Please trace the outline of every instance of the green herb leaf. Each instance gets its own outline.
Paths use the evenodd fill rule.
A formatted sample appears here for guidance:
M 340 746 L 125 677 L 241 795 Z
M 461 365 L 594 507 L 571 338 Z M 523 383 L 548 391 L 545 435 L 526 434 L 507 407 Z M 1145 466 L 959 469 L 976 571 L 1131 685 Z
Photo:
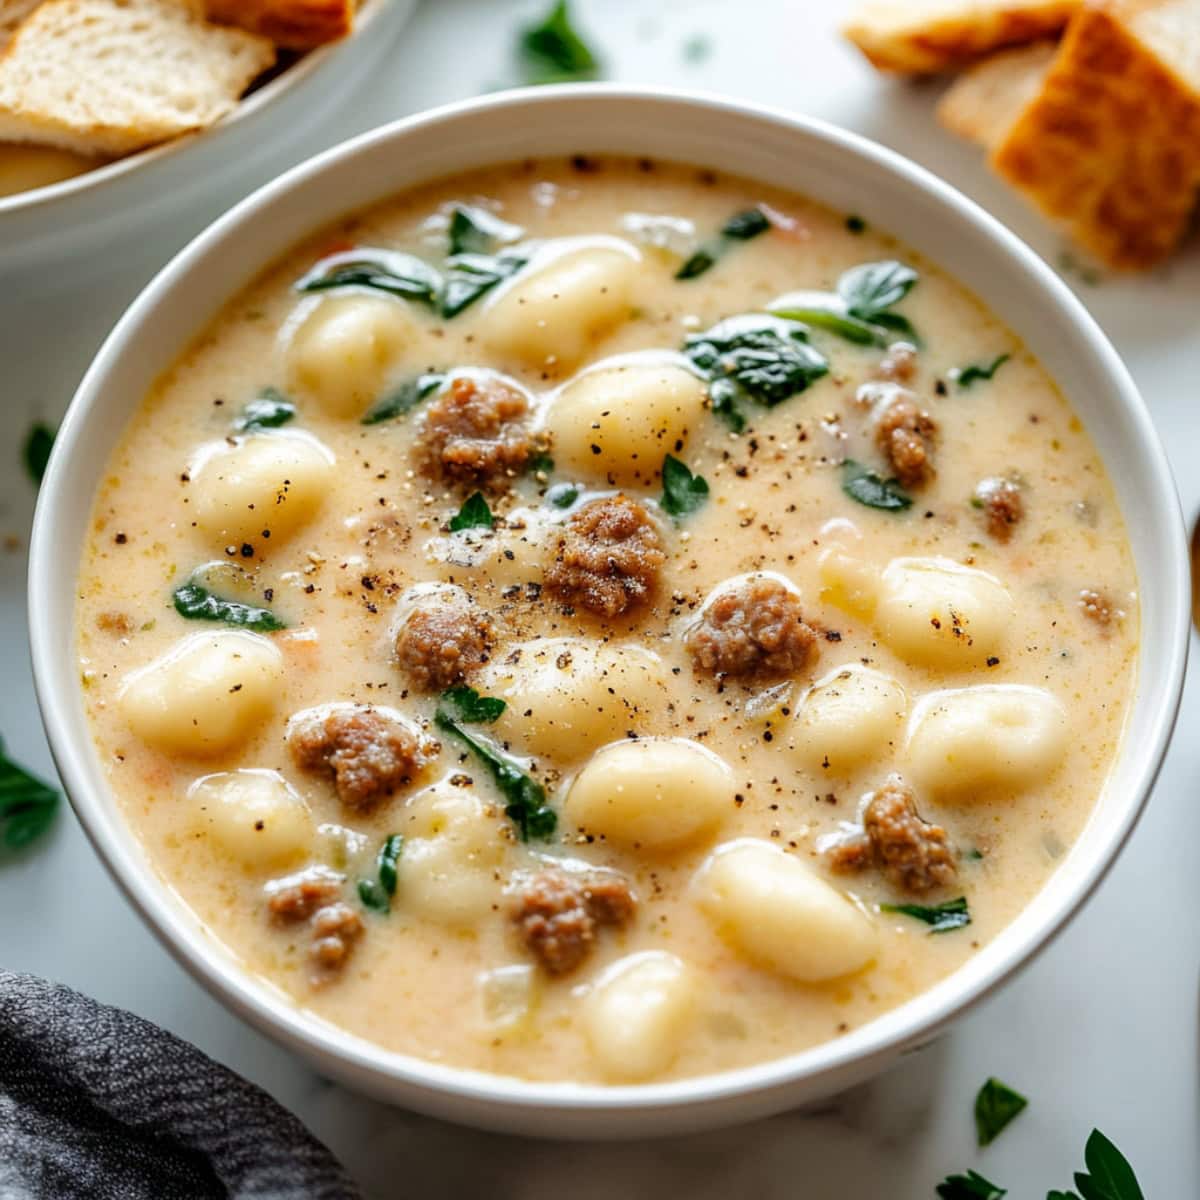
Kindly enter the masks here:
M 845 303 L 849 314 L 870 322 L 883 323 L 879 318 L 889 309 L 905 297 L 920 278 L 914 269 L 896 261 L 883 261 L 859 265 L 844 273 L 838 281 L 837 290 Z
M 35 777 L 7 758 L 0 742 L 0 841 L 8 849 L 14 851 L 21 850 L 42 836 L 52 824 L 58 808 L 60 796 L 57 790 Z
M 772 305 L 770 312 L 774 315 L 825 330 L 856 344 L 885 346 L 888 341 L 885 330 L 881 327 L 837 311 L 833 308 L 807 307 L 795 307 L 789 304 L 777 307 Z
M 41 483 L 55 440 L 55 431 L 45 423 L 39 421 L 32 425 L 26 437 L 22 451 L 24 464 L 31 479 L 36 485 Z
M 473 687 L 459 686 L 445 691 L 440 698 L 440 706 L 458 722 L 470 724 L 479 723 L 492 723 L 502 715 L 507 706 L 506 700 L 496 697 L 481 696 Z
M 760 208 L 752 208 L 735 214 L 725 224 L 716 237 L 705 242 L 684 262 L 675 275 L 676 280 L 693 279 L 703 274 L 723 256 L 732 241 L 747 241 L 770 229 L 770 222 Z
M 403 850 L 404 838 L 402 834 L 392 834 L 385 838 L 378 853 L 376 861 L 378 880 L 360 880 L 357 887 L 359 897 L 364 906 L 375 911 L 386 913 L 390 911 L 391 899 L 395 894 L 398 881 L 398 861 Z
M 364 907 L 377 912 L 386 913 L 390 911 L 390 900 L 380 884 L 376 880 L 363 879 L 358 882 L 357 889 L 360 900 Z
M 511 243 L 521 237 L 524 231 L 521 227 L 505 221 L 485 209 L 458 204 L 454 207 L 449 224 L 449 255 L 453 256 L 465 253 L 482 254 L 492 251 L 496 246 Z
M 526 84 L 540 84 L 594 79 L 600 72 L 600 61 L 573 26 L 567 0 L 557 0 L 543 21 L 524 30 L 520 37 L 519 47 L 522 54 Z
M 960 388 L 968 388 L 977 382 L 991 380 L 999 368 L 1010 359 L 1011 355 L 1003 352 L 988 363 L 970 364 L 961 368 L 952 368 L 948 373 L 950 378 L 956 382 Z
M 453 532 L 475 528 L 492 528 L 494 524 L 493 516 L 482 492 L 476 491 L 469 496 L 458 512 L 449 522 L 449 529 Z
M 439 302 L 442 290 L 442 278 L 437 269 L 412 254 L 369 247 L 361 247 L 326 257 L 317 264 L 295 284 L 298 291 L 309 293 L 348 287 L 361 287 L 436 306 Z
M 1027 1099 L 997 1079 L 991 1076 L 979 1090 L 974 1105 L 974 1115 L 978 1145 L 982 1147 L 989 1145 L 1028 1104 Z
M 475 302 L 500 282 L 514 274 L 526 265 L 527 259 L 510 251 L 495 256 L 475 253 L 459 253 L 446 260 L 446 272 L 439 303 L 439 311 L 444 318 L 451 319 Z
M 842 489 L 846 495 L 865 506 L 888 511 L 901 511 L 911 506 L 912 500 L 896 479 L 882 477 L 871 469 L 848 458 L 843 465 Z
M 664 458 L 662 469 L 663 491 L 660 503 L 664 511 L 675 517 L 686 516 L 701 507 L 709 498 L 709 485 L 705 479 L 692 473 L 684 463 L 668 453 Z
M 709 398 L 713 409 L 738 433 L 745 428 L 744 404 L 751 401 L 770 408 L 798 394 L 829 372 L 828 361 L 807 342 L 807 330 L 800 324 L 769 315 L 747 314 L 724 320 L 706 332 L 688 337 L 683 352 L 709 382 Z
M 395 419 L 408 413 L 425 399 L 443 387 L 447 377 L 439 373 L 426 373 L 405 380 L 377 400 L 361 419 L 363 425 L 374 425 Z
M 194 574 L 186 583 L 175 589 L 172 597 L 175 609 L 185 619 L 221 622 L 225 624 L 258 632 L 271 632 L 287 628 L 286 623 L 269 609 L 215 596 Z
M 554 471 L 555 465 L 553 458 L 547 453 L 539 453 L 530 457 L 526 465 L 526 469 L 529 473 L 549 475 Z
M 579 487 L 571 483 L 560 483 L 549 488 L 546 493 L 546 499 L 552 505 L 561 509 L 568 509 L 578 500 L 580 493 Z
M 1097 1129 L 1093 1129 L 1085 1145 L 1085 1157 L 1086 1173 L 1076 1173 L 1074 1177 L 1075 1185 L 1084 1200 L 1145 1200 L 1131 1165 L 1112 1142 Z
M 935 1189 L 940 1200 L 999 1200 L 1007 1194 L 1006 1190 L 991 1182 L 973 1170 L 969 1170 L 964 1174 L 956 1174 L 948 1177 Z
M 284 394 L 274 387 L 267 387 L 262 389 L 257 397 L 246 404 L 234 422 L 234 431 L 238 433 L 252 433 L 283 426 L 295 417 L 297 410 L 295 405 Z
M 457 716 L 457 700 L 454 695 L 462 689 L 453 689 L 442 697 L 435 714 L 435 723 L 442 729 L 462 742 L 486 767 L 506 801 L 505 813 L 517 828 L 519 839 L 526 842 L 532 839 L 544 840 L 552 836 L 557 824 L 557 815 L 547 804 L 544 788 L 515 761 L 501 752 L 487 741 L 477 737 L 464 728 L 462 719 Z
M 969 925 L 971 921 L 966 897 L 960 897 L 934 906 L 927 906 L 916 904 L 880 904 L 880 911 L 890 913 L 906 915 L 929 925 L 931 935 L 952 931 Z

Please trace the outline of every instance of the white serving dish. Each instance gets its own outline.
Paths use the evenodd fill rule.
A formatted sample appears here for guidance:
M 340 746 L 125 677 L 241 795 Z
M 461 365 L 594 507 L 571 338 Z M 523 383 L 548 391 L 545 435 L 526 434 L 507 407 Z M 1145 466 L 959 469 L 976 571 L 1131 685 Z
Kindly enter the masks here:
M 886 149 L 817 121 L 716 97 L 605 85 L 570 85 L 494 95 L 393 124 L 332 149 L 250 196 L 176 256 L 133 304 L 100 351 L 69 409 L 41 490 L 31 546 L 29 601 L 35 681 L 51 747 L 76 813 L 118 883 L 170 951 L 225 1004 L 347 1086 L 441 1117 L 488 1128 L 555 1137 L 625 1137 L 691 1130 L 743 1121 L 818 1099 L 871 1076 L 922 1043 L 1007 978 L 1053 938 L 1101 880 L 1136 822 L 1161 763 L 1177 712 L 1187 652 L 1189 589 L 1185 533 L 1170 470 L 1144 404 L 1113 348 L 1074 296 L 1034 254 L 981 209 L 934 176 Z M 226 300 L 296 241 L 327 221 L 417 183 L 488 163 L 575 152 L 647 155 L 705 164 L 761 179 L 860 214 L 948 268 L 1020 334 L 1061 384 L 1107 462 L 1132 537 L 1141 592 L 1142 628 L 1137 691 L 1122 752 L 1089 824 L 1054 876 L 1019 918 L 956 973 L 922 995 L 836 1041 L 761 1065 L 692 1080 L 621 1087 L 536 1083 L 451 1068 L 383 1051 L 303 1012 L 275 988 L 245 972 L 154 873 L 109 793 L 85 722 L 73 649 L 75 573 L 95 487 L 124 425 L 154 380 Z

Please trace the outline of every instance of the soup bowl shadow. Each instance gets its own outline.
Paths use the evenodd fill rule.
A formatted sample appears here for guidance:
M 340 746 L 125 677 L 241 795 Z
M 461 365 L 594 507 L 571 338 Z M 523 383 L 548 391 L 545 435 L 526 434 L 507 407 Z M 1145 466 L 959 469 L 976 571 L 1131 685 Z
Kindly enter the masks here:
M 442 1118 L 501 1131 L 572 1138 L 631 1137 L 692 1131 L 745 1121 L 820 1100 L 881 1072 L 996 988 L 1049 943 L 1097 886 L 1135 825 L 1165 754 L 1181 694 L 1189 620 L 1188 544 L 1170 469 L 1145 407 L 1119 357 L 1078 300 L 1035 254 L 986 213 L 938 178 L 882 146 L 815 120 L 715 96 L 611 85 L 570 85 L 504 93 L 434 111 L 369 132 L 301 165 L 247 198 L 177 255 L 129 308 L 100 351 L 72 401 L 42 485 L 31 545 L 29 603 L 35 683 L 51 747 L 70 799 L 93 844 L 129 900 L 176 958 L 230 1009 L 353 1089 Z M 112 450 L 142 397 L 223 304 L 294 243 L 335 218 L 420 183 L 492 163 L 575 153 L 615 153 L 689 162 L 759 179 L 858 215 L 945 267 L 1016 331 L 1057 380 L 1107 463 L 1133 543 L 1143 613 L 1136 691 L 1122 748 L 1088 825 L 1050 880 L 1017 919 L 952 975 L 908 1002 L 831 1042 L 746 1068 L 690 1079 L 623 1087 L 535 1082 L 460 1069 L 384 1051 L 317 1018 L 239 964 L 156 875 L 120 812 L 88 730 L 74 648 L 76 573 L 94 495 Z

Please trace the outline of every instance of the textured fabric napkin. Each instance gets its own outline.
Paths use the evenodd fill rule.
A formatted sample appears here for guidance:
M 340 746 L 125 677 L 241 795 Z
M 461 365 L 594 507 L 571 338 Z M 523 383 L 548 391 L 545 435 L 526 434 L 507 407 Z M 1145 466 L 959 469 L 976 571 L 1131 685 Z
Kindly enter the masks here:
M 25 975 L 0 972 L 0 1200 L 216 1200 L 360 1200 L 360 1194 L 340 1165 L 294 1116 L 262 1091 L 177 1038 L 131 1013 L 99 1004 L 67 988 Z

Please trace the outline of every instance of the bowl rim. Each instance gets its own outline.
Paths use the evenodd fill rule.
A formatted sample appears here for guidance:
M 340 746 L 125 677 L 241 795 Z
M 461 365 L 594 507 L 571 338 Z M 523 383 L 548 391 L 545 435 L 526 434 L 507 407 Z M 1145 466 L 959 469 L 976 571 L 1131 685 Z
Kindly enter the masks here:
M 166 141 L 109 161 L 65 179 L 0 197 L 0 233 L 6 219 L 13 215 L 51 206 L 99 190 L 143 168 L 168 159 L 195 146 L 210 143 L 272 105 L 279 98 L 289 93 L 322 67 L 332 55 L 353 42 L 385 12 L 392 0 L 373 0 L 361 10 L 348 37 L 310 49 L 260 87 L 239 99 L 231 111 L 207 128 L 183 133 Z
M 182 248 L 142 291 L 107 338 L 76 392 L 63 423 L 38 498 L 30 549 L 28 594 L 35 689 L 53 756 L 76 814 L 112 877 L 170 954 L 208 991 L 259 1030 L 327 1064 L 368 1078 L 377 1092 L 402 1086 L 449 1100 L 530 1112 L 692 1109 L 751 1094 L 769 1093 L 917 1047 L 1032 961 L 1066 927 L 1106 874 L 1138 821 L 1162 765 L 1180 705 L 1190 634 L 1190 591 L 1183 515 L 1167 458 L 1147 408 L 1118 354 L 1081 302 L 1043 260 L 986 211 L 941 178 L 889 148 L 826 121 L 754 102 L 691 89 L 599 83 L 516 89 L 452 103 L 378 127 L 318 154 L 256 190 Z M 54 663 L 65 636 L 49 618 L 59 510 L 66 502 L 71 460 L 83 452 L 82 431 L 86 411 L 101 400 L 107 378 L 161 298 L 251 216 L 327 172 L 343 169 L 359 155 L 427 128 L 503 108 L 608 100 L 698 109 L 820 141 L 855 157 L 969 221 L 975 237 L 1018 259 L 1018 264 L 1079 332 L 1136 427 L 1137 449 L 1154 489 L 1148 500 L 1179 552 L 1166 558 L 1161 584 L 1170 615 L 1169 627 L 1160 631 L 1165 686 L 1138 701 L 1150 709 L 1150 736 L 1138 744 L 1135 787 L 1092 859 L 1078 871 L 1065 892 L 986 973 L 953 987 L 964 967 L 851 1032 L 800 1051 L 732 1070 L 664 1082 L 612 1085 L 535 1081 L 468 1068 L 453 1067 L 385 1049 L 322 1020 L 220 952 L 215 937 L 186 927 L 172 908 L 181 904 L 147 864 L 128 856 L 117 832 L 123 818 L 104 813 L 107 784 L 69 734 L 66 707 L 76 699 L 54 693 Z M 314 230 L 330 215 L 313 218 Z

